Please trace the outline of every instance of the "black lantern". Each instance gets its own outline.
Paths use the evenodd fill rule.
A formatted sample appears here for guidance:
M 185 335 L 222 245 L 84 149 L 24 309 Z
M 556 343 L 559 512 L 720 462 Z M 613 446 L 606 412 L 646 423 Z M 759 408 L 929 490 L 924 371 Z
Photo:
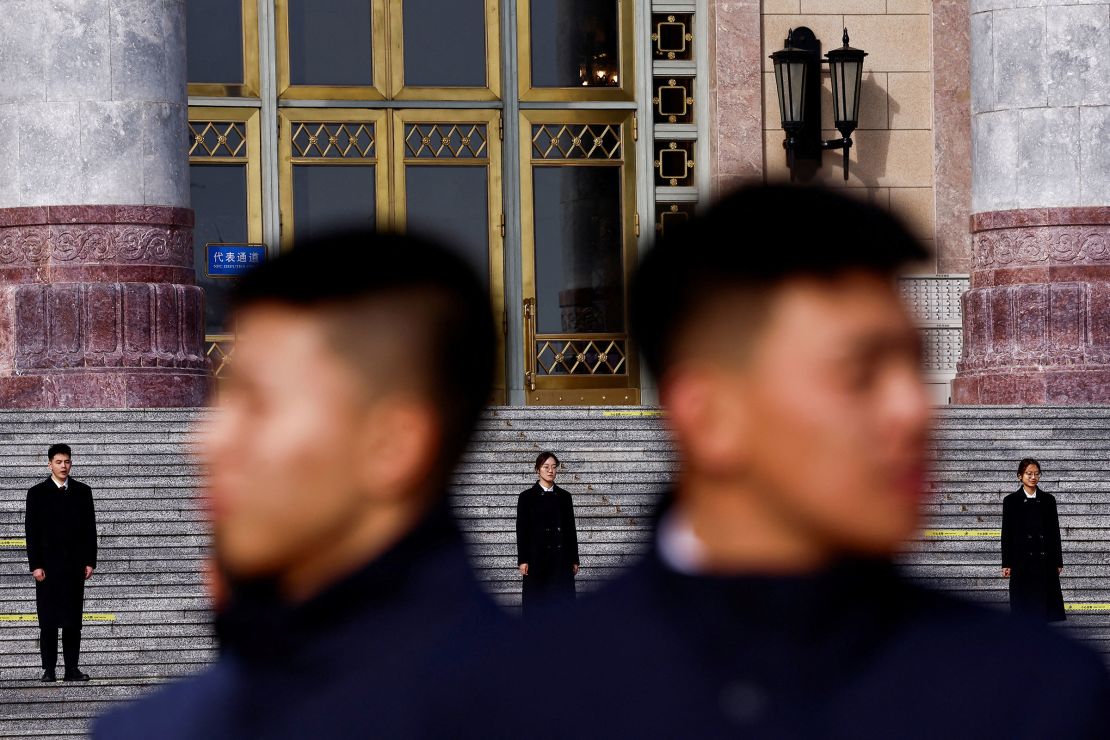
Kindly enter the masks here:
M 819 92 L 821 82 L 812 83 L 820 75 L 820 44 L 808 28 L 800 27 L 789 31 L 784 48 L 772 54 L 780 113 L 781 125 L 787 136 L 783 144 L 793 176 L 795 156 L 805 159 L 820 158 L 820 128 L 812 124 L 819 118 L 820 107 Z
M 859 107 L 863 70 L 863 58 L 868 55 L 864 51 L 850 47 L 848 33 L 845 27 L 843 34 L 843 46 L 837 49 L 831 50 L 826 54 L 830 69 L 835 127 L 843 136 L 844 166 L 845 180 L 848 175 L 848 161 L 851 144 L 851 135 L 858 125 Z
M 839 149 L 844 150 L 844 180 L 849 176 L 849 151 L 852 145 L 851 133 L 857 128 L 864 51 L 848 47 L 848 32 L 844 29 L 843 40 L 844 46 L 826 53 L 832 79 L 835 126 L 843 138 L 826 141 L 821 139 L 820 102 L 820 43 L 809 28 L 801 27 L 790 30 L 783 49 L 772 54 L 782 127 L 787 135 L 783 143 L 793 179 L 796 159 L 815 160 L 819 166 L 822 150 Z

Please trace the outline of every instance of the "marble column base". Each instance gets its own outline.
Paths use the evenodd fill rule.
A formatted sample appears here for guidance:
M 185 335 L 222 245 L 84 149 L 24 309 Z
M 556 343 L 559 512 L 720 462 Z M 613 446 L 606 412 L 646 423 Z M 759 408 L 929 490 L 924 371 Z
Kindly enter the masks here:
M 193 213 L 187 209 L 145 206 L 68 206 L 0 209 L 0 408 L 136 408 L 201 406 L 210 387 L 210 368 L 204 345 L 204 292 L 194 284 L 192 241 Z
M 958 404 L 1055 404 L 1072 405 L 1110 403 L 1110 207 L 1028 209 L 984 213 L 973 215 L 974 261 L 970 290 L 963 297 L 964 351 L 953 386 L 952 401 Z

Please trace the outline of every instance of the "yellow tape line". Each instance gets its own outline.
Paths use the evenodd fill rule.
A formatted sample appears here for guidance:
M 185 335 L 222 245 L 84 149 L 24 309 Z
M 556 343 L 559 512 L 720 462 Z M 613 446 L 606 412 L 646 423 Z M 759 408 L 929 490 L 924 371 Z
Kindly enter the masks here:
M 26 539 L 0 539 L 0 547 L 26 547 Z
M 927 538 L 956 538 L 969 537 L 1000 538 L 1001 534 L 1001 529 L 926 529 L 923 534 Z
M 663 415 L 663 412 L 658 410 L 649 411 L 637 410 L 620 411 L 602 411 L 602 417 L 659 417 Z
M 36 614 L 0 614 L 0 622 L 34 622 L 38 619 Z M 83 616 L 83 621 L 90 622 L 112 622 L 116 621 L 116 615 L 109 613 L 85 613 Z
M 1065 604 L 1065 610 L 1069 612 L 1110 612 L 1110 603 L 1069 603 Z

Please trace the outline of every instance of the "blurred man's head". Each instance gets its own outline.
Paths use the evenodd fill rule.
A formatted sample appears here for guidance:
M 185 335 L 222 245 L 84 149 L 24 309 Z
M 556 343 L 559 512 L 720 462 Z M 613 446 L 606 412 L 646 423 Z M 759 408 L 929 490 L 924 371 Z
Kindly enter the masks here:
M 645 258 L 632 287 L 633 332 L 655 376 L 684 465 L 678 495 L 749 495 L 763 518 L 831 555 L 841 553 L 880 554 L 892 552 L 915 528 L 923 483 L 923 458 L 929 412 L 919 372 L 919 337 L 898 296 L 895 277 L 898 266 L 926 255 L 901 224 L 886 213 L 845 197 L 814 189 L 779 186 L 745 188 L 725 198 L 678 235 L 657 245 Z
M 361 565 L 405 534 L 442 495 L 446 481 L 490 392 L 495 342 L 488 296 L 464 261 L 434 243 L 403 236 L 362 232 L 343 234 L 304 244 L 245 276 L 237 289 L 234 314 L 236 346 L 205 441 L 215 539 L 220 566 L 233 578 L 283 577 L 316 563 L 320 583 L 336 579 L 332 569 Z

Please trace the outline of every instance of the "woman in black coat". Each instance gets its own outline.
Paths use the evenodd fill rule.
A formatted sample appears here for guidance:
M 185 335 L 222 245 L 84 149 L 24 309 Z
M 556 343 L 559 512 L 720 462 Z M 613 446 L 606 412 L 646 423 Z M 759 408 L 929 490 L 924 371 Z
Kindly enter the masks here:
M 578 544 L 571 495 L 555 483 L 559 461 L 553 452 L 543 452 L 536 458 L 535 469 L 539 479 L 532 487 L 522 492 L 518 499 L 516 527 L 517 531 L 518 566 L 523 579 L 522 604 L 522 616 L 529 617 L 550 606 L 571 603 L 575 600 L 575 577 L 579 570 Z
M 1066 619 L 1059 576 L 1063 569 L 1060 529 L 1055 498 L 1038 487 L 1041 471 L 1040 463 L 1030 457 L 1019 462 L 1018 475 L 1023 487 L 1003 499 L 1002 550 L 1002 575 L 1010 580 L 1010 600 L 1012 612 L 1021 613 L 1046 621 L 1062 621 Z

